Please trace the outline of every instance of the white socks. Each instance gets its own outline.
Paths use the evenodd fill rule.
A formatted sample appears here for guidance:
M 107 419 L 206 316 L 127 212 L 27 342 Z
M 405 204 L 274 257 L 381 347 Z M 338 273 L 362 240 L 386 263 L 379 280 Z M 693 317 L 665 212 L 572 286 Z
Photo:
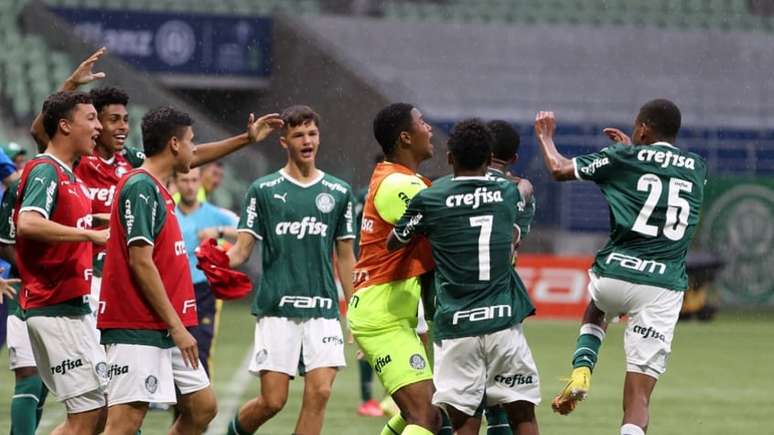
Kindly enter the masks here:
M 625 424 L 621 427 L 620 431 L 620 435 L 645 435 L 645 433 L 642 428 L 639 427 L 633 424 Z

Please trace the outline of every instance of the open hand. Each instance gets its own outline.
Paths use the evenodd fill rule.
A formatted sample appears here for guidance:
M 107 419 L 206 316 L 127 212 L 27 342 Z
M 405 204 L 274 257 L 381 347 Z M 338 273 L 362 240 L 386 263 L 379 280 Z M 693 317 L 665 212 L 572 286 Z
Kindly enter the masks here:
M 251 142 L 260 142 L 275 130 L 283 127 L 284 123 L 279 114 L 275 113 L 264 115 L 256 119 L 254 114 L 252 113 L 248 117 L 247 130 L 248 136 Z
M 16 289 L 12 287 L 13 284 L 17 284 L 21 283 L 21 280 L 16 278 L 8 279 L 0 279 L 0 303 L 4 303 L 4 298 L 13 299 L 16 295 Z
M 179 328 L 173 328 L 169 330 L 170 336 L 175 344 L 181 351 L 186 366 L 190 366 L 194 369 L 198 368 L 199 361 L 197 341 L 186 328 L 181 325 Z
M 76 68 L 67 80 L 67 81 L 73 88 L 77 88 L 93 81 L 104 79 L 107 75 L 103 72 L 93 72 L 93 68 L 95 64 L 107 51 L 107 50 L 104 46 L 96 51 Z

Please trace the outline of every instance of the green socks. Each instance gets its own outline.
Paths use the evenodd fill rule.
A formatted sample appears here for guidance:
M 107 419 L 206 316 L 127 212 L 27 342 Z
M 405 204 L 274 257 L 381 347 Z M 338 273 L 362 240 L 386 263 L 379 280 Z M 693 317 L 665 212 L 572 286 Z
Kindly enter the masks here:
M 508 416 L 505 410 L 502 406 L 495 406 L 484 409 L 487 423 L 487 435 L 513 435 Z
M 400 414 L 396 414 L 389 420 L 382 430 L 380 435 L 400 435 L 405 429 L 407 424 Z
M 15 384 L 14 394 L 11 401 L 11 434 L 18 435 L 34 434 L 38 425 L 47 393 L 47 389 L 43 384 L 40 376 L 34 375 L 17 380 Z
M 605 336 L 605 331 L 598 325 L 588 323 L 581 326 L 579 336 L 576 343 L 576 350 L 574 354 L 572 363 L 573 368 L 588 367 L 593 371 L 598 359 L 599 349 Z
M 228 426 L 227 435 L 252 435 L 252 432 L 247 431 L 240 426 L 239 419 L 239 412 L 235 416 L 231 421 Z

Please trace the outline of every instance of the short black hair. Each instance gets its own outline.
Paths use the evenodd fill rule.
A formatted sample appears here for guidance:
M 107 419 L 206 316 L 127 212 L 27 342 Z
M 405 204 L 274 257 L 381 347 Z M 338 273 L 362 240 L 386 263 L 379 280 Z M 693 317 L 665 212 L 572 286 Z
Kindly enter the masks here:
M 159 153 L 164 150 L 169 140 L 174 136 L 181 137 L 185 128 L 193 125 L 193 120 L 188 113 L 173 108 L 168 106 L 162 106 L 147 112 L 142 119 L 142 134 L 144 153 L 148 158 Z
M 320 125 L 320 117 L 311 107 L 304 105 L 293 105 L 283 110 L 280 116 L 283 121 L 283 126 L 282 130 L 285 134 L 290 127 L 296 127 L 312 121 L 319 129 Z
M 70 119 L 74 108 L 79 104 L 92 104 L 92 101 L 88 94 L 81 92 L 60 91 L 52 94 L 47 97 L 43 104 L 42 111 L 41 111 L 44 129 L 49 138 L 53 138 L 58 130 L 58 124 L 61 119 Z
M 373 129 L 374 137 L 380 145 L 385 156 L 391 156 L 395 150 L 396 145 L 400 136 L 400 132 L 411 130 L 412 117 L 411 112 L 416 106 L 406 103 L 393 103 L 379 111 L 373 122 Z
M 123 90 L 115 87 L 102 87 L 93 89 L 89 93 L 93 101 L 94 106 L 98 113 L 106 106 L 116 104 L 126 106 L 128 105 L 129 97 L 127 93 Z
M 448 144 L 448 149 L 453 156 L 457 167 L 468 170 L 478 169 L 488 161 L 491 155 L 495 139 L 492 133 L 485 123 L 480 119 L 476 118 L 472 118 L 461 121 L 455 125 L 449 137 Z
M 662 139 L 674 139 L 677 135 L 681 126 L 681 114 L 679 108 L 671 101 L 663 98 L 653 100 L 646 103 L 642 106 L 637 117 L 638 122 L 641 122 L 647 125 Z
M 520 144 L 520 136 L 517 130 L 509 123 L 503 120 L 492 120 L 487 125 L 494 137 L 493 156 L 499 160 L 508 161 L 514 157 L 518 151 Z

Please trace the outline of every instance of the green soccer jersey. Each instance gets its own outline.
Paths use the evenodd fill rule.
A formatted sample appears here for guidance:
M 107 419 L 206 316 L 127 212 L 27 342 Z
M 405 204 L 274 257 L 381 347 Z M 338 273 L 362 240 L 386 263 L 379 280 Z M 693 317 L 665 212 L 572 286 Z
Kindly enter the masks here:
M 247 232 L 262 241 L 262 253 L 263 271 L 252 309 L 253 315 L 298 318 L 338 318 L 338 293 L 334 278 L 332 259 L 335 240 L 355 238 L 352 189 L 346 182 L 322 172 L 317 179 L 307 184 L 302 184 L 281 171 L 257 179 L 250 187 L 245 198 L 238 228 L 239 232 Z
M 638 284 L 651 285 L 678 291 L 687 290 L 685 263 L 688 248 L 698 223 L 707 173 L 706 164 L 700 156 L 677 148 L 665 142 L 659 142 L 648 146 L 630 146 L 618 144 L 606 148 L 597 153 L 580 156 L 573 159 L 576 179 L 593 181 L 599 186 L 609 205 L 610 219 L 610 240 L 597 254 L 592 270 L 598 275 L 627 281 Z
M 117 205 L 119 209 L 119 219 L 125 231 L 127 244 L 137 240 L 142 240 L 153 245 L 165 222 L 167 215 L 165 200 L 151 175 L 146 172 L 139 172 L 128 180 L 121 191 Z
M 7 186 L 0 203 L 0 243 L 10 245 L 14 245 L 16 232 L 13 220 L 13 212 L 17 195 L 17 191 L 20 180 L 18 179 Z M 8 299 L 8 313 L 17 317 L 22 318 L 22 312 L 18 303 L 15 299 Z M 14 285 L 18 295 L 19 285 Z
M 519 240 L 524 240 L 531 230 L 531 225 L 534 218 L 536 207 L 536 202 L 534 194 L 527 200 L 521 199 L 517 205 L 517 211 L 516 224 L 519 230 Z M 511 180 L 506 174 L 499 170 L 494 168 L 489 168 L 487 172 L 490 175 L 494 177 L 500 177 Z
M 428 188 L 419 192 L 411 201 L 405 213 L 393 230 L 399 241 L 406 243 L 417 233 L 428 236 L 436 266 L 435 280 L 436 294 L 436 309 L 434 317 L 434 339 L 438 340 L 487 334 L 508 328 L 520 322 L 535 310 L 523 284 L 512 265 L 513 228 L 516 224 L 520 195 L 515 184 L 505 178 L 483 176 L 479 177 L 443 177 Z

